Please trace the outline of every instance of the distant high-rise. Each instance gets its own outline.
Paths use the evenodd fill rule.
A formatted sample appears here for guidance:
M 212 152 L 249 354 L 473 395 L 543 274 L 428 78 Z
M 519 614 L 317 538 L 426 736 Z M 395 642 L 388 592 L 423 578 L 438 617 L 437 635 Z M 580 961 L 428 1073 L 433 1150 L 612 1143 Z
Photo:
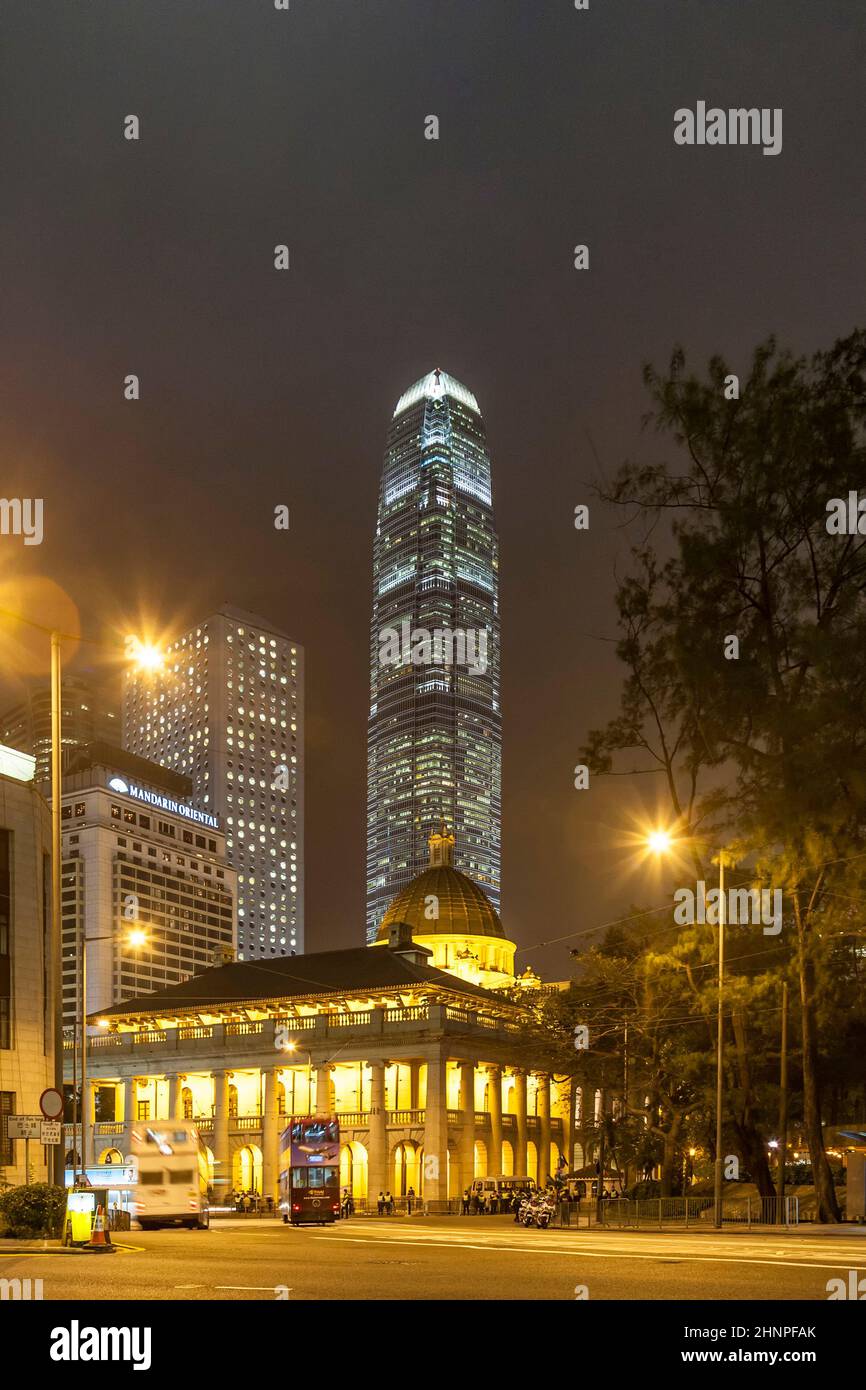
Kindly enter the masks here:
M 119 690 L 110 689 L 105 679 L 63 672 L 61 692 L 61 745 L 63 757 L 94 742 L 118 743 L 120 737 Z M 0 715 L 0 743 L 35 756 L 36 761 L 35 783 L 45 788 L 51 782 L 51 703 L 50 686 L 47 681 L 33 683 L 25 697 Z
M 124 701 L 124 747 L 192 778 L 194 806 L 217 815 L 225 829 L 227 862 L 237 870 L 238 952 L 241 960 L 303 952 L 304 890 L 304 651 L 300 645 L 262 619 L 238 609 L 224 607 L 169 644 L 164 669 L 156 674 L 128 673 Z
M 367 860 L 367 935 L 372 941 L 390 899 L 428 865 L 428 836 L 444 822 L 455 836 L 454 865 L 478 883 L 498 911 L 500 906 L 501 784 L 500 641 L 498 598 L 498 539 L 493 519 L 490 463 L 481 414 L 474 394 L 453 378 L 438 369 L 414 384 L 398 401 L 387 437 L 374 548 L 368 749 Z

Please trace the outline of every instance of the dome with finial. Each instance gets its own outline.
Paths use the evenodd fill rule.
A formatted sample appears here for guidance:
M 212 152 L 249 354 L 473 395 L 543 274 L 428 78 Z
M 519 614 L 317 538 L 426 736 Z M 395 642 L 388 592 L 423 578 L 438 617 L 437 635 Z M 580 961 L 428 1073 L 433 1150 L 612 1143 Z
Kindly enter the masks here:
M 454 837 L 443 823 L 439 831 L 430 834 L 428 841 L 430 859 L 429 866 L 394 897 L 385 913 L 378 931 L 378 941 L 387 941 L 392 923 L 408 923 L 412 928 L 414 939 L 419 940 L 436 935 L 506 938 L 497 912 L 483 891 L 473 880 L 453 866 Z

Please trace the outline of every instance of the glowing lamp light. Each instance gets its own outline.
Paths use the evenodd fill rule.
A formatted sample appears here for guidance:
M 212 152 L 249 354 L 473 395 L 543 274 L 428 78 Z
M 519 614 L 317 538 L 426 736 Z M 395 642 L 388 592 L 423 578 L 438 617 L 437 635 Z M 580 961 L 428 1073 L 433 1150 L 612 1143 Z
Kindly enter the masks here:
M 142 930 L 134 930 L 129 933 L 127 940 L 127 944 L 134 948 L 143 947 L 147 942 L 147 934 Z
M 663 853 L 668 851 L 671 847 L 672 842 L 671 837 L 667 831 L 661 830 L 654 830 L 647 836 L 647 845 L 650 850 L 655 853 Z
M 144 642 L 135 637 L 130 637 L 127 642 L 128 650 L 131 662 L 136 669 L 153 672 L 161 669 L 164 660 L 162 652 L 155 644 Z

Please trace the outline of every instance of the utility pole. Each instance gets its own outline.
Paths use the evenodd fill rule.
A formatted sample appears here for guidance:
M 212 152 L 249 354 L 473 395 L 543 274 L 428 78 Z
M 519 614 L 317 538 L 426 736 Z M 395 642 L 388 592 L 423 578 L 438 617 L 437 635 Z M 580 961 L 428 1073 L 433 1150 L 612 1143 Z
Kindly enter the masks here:
M 599 1169 L 597 1188 L 596 1217 L 598 1223 L 602 1225 L 604 1217 L 604 1182 L 606 1163 L 606 1091 L 603 1082 L 600 1094 L 600 1134 L 598 1150 L 599 1157 L 598 1161 Z
M 779 1192 L 781 1199 L 785 1198 L 785 1171 L 787 1144 L 788 1110 L 788 984 L 783 981 L 782 989 L 781 1055 L 780 1060 L 780 1104 L 779 1115 L 780 1147 Z M 784 1199 L 782 1205 L 784 1209 Z
M 62 928 L 61 865 L 61 633 L 53 631 L 51 635 L 51 780 L 52 795 L 51 816 L 52 823 L 51 886 L 51 968 L 54 1046 L 54 1086 L 64 1096 L 63 1056 Z M 52 1180 L 56 1186 L 65 1187 L 65 1145 L 52 1145 Z M 73 1138 L 73 1152 L 76 1146 Z
M 723 1165 L 722 1142 L 723 1114 L 723 1053 L 724 1031 L 723 1018 L 725 943 L 725 924 L 726 920 L 724 874 L 724 849 L 719 852 L 719 905 L 718 928 L 718 968 L 716 1088 L 714 1199 L 714 1227 L 720 1229 L 722 1225 L 722 1185 Z

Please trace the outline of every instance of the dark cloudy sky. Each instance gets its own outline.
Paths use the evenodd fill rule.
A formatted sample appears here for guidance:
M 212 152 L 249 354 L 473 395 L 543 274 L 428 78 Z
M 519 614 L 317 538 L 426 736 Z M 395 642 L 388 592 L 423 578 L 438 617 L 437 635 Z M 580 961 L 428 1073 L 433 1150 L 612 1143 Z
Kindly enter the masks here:
M 659 889 L 639 876 L 626 881 L 616 836 L 651 780 L 575 793 L 571 773 L 584 732 L 613 713 L 619 680 L 611 647 L 614 564 L 625 564 L 630 533 L 597 506 L 587 535 L 575 534 L 571 515 L 600 469 L 663 446 L 641 432 L 643 361 L 665 362 L 675 340 L 698 362 L 719 349 L 744 369 L 753 344 L 770 332 L 808 353 L 863 322 L 864 7 L 844 0 L 593 0 L 587 13 L 562 0 L 293 0 L 286 14 L 265 0 L 3 0 L 0 57 L 0 446 L 2 494 L 45 498 L 45 542 L 38 548 L 0 537 L 0 581 L 45 574 L 67 589 L 91 634 L 145 611 L 169 625 L 228 600 L 272 618 L 307 647 L 307 944 L 314 950 L 363 940 L 365 736 L 371 545 L 384 432 L 398 394 L 437 364 L 477 393 L 489 432 L 502 560 L 504 756 L 504 924 L 522 946 L 596 926 Z M 697 103 L 783 108 L 783 150 L 680 148 L 673 144 L 673 110 Z M 563 946 L 517 957 L 561 975 L 569 961 Z M 142 400 L 123 402 L 126 373 L 141 376 Z M 575 243 L 590 244 L 590 272 L 572 269 Z M 290 245 L 291 271 L 274 272 L 273 246 Z M 289 535 L 272 529 L 277 503 L 291 506 Z M 142 121 L 138 144 L 121 138 L 128 112 Z M 424 140 L 426 115 L 440 117 L 440 141 Z

